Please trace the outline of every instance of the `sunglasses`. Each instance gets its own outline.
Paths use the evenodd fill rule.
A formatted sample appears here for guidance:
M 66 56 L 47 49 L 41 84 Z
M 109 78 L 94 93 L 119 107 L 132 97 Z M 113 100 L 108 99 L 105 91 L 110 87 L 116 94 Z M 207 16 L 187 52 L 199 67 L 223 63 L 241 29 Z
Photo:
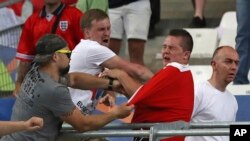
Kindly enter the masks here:
M 67 49 L 60 49 L 62 50 L 57 50 L 56 53 L 66 54 L 69 59 L 71 55 L 71 51 Z

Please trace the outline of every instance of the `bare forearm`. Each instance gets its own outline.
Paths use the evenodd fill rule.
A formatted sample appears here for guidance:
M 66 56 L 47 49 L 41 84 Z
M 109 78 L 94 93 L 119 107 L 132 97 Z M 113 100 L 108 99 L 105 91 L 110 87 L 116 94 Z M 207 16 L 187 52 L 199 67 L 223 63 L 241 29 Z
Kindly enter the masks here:
M 61 116 L 61 118 L 62 120 L 70 124 L 77 130 L 81 132 L 82 132 L 99 129 L 106 125 L 108 123 L 118 118 L 124 118 L 131 114 L 131 110 L 135 107 L 132 105 L 127 105 L 127 103 L 123 103 L 123 104 L 116 106 L 116 105 L 112 107 L 108 113 L 101 114 L 97 115 L 83 115 L 80 110 L 75 107 L 71 112 L 66 114 L 67 115 Z
M 144 66 L 140 74 L 141 75 L 139 75 L 142 82 L 145 82 L 152 78 L 154 74 L 147 68 L 145 67 Z
M 92 130 L 98 130 L 105 126 L 107 124 L 116 119 L 115 115 L 111 113 L 107 113 L 105 114 L 93 115 L 89 116 L 85 116 L 84 119 L 85 121 L 89 121 L 87 122 L 86 122 L 84 126 L 83 126 L 81 127 L 83 128 L 78 131 L 84 132 Z
M 100 88 L 107 89 L 109 84 L 109 80 L 108 79 L 100 78 L 97 77 L 89 74 L 84 73 L 80 73 L 74 72 L 76 73 L 70 73 L 69 76 L 68 86 L 73 88 L 84 89 Z
M 28 127 L 26 126 L 24 121 L 0 121 L 0 128 L 1 126 L 0 131 L 0 136 L 6 135 L 14 132 L 15 132 L 24 130 Z
M 26 62 L 20 61 L 18 68 L 17 72 L 18 70 L 18 73 L 16 83 L 20 83 L 20 85 L 23 81 L 25 76 L 30 69 L 31 67 L 31 63 L 30 62 Z
M 151 78 L 153 77 L 151 76 L 155 75 L 147 68 L 143 66 L 136 64 L 134 64 L 126 68 L 128 70 L 124 70 L 129 74 L 142 82 L 145 82 Z
M 125 73 L 122 74 L 118 76 L 117 77 L 118 80 L 121 84 L 125 90 L 127 94 L 126 96 L 129 98 L 131 97 L 142 84 L 132 78 Z
M 117 117 L 116 114 L 115 114 L 111 112 L 103 114 L 95 115 L 83 115 L 76 107 L 71 114 L 67 114 L 66 116 L 62 116 L 61 119 L 66 122 L 70 124 L 74 127 L 74 129 L 81 132 L 85 132 L 87 131 L 99 129 L 106 125 L 108 123 L 115 119 Z

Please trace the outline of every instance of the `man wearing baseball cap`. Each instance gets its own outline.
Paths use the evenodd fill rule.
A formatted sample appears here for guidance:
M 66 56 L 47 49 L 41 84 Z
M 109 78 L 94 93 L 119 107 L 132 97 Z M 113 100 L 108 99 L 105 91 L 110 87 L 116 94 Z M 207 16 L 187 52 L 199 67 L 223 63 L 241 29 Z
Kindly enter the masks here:
M 67 73 L 69 66 L 69 60 L 68 56 L 70 52 L 67 48 L 67 43 L 60 36 L 53 34 L 48 34 L 39 39 L 36 45 L 36 54 L 34 61 L 37 65 L 33 65 L 32 69 L 28 72 L 21 86 L 20 92 L 14 104 L 11 120 L 26 120 L 33 116 L 43 117 L 44 121 L 44 127 L 39 130 L 31 132 L 18 132 L 3 137 L 1 141 L 29 140 L 50 141 L 55 141 L 62 123 L 62 121 L 69 123 L 77 130 L 81 132 L 98 129 L 117 118 L 123 118 L 129 115 L 133 107 L 134 106 L 127 106 L 124 104 L 119 106 L 115 106 L 112 110 L 107 113 L 98 115 L 88 116 L 84 116 L 75 106 L 71 99 L 67 86 L 59 83 L 61 76 Z M 100 87 L 107 88 L 109 80 L 99 78 L 81 73 L 69 74 L 70 80 L 68 84 L 71 86 L 79 86 L 82 88 L 87 87 L 90 85 L 83 86 L 85 81 L 87 84 L 90 79 L 86 78 L 100 79 Z M 83 77 L 81 84 L 75 84 Z

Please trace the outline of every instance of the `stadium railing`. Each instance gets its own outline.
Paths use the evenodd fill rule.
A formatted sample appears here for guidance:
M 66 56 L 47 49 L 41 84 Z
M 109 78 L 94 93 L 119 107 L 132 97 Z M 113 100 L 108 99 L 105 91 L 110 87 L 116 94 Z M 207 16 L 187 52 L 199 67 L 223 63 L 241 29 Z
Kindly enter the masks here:
M 230 132 L 230 125 L 246 125 L 250 126 L 250 122 L 218 122 L 196 123 L 189 123 L 181 121 L 165 123 L 133 123 L 109 124 L 102 129 L 97 131 L 91 131 L 83 133 L 76 132 L 69 124 L 63 124 L 62 130 L 60 135 L 57 141 L 79 141 L 85 138 L 90 137 L 148 137 L 150 141 L 157 141 L 163 138 L 174 136 L 225 136 L 229 136 Z M 137 130 L 141 128 L 147 129 L 145 130 Z

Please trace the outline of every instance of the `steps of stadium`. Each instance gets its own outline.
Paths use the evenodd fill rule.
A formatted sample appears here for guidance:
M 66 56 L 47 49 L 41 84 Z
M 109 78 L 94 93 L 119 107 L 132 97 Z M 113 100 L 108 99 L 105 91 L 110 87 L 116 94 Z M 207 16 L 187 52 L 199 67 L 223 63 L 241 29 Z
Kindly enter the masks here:
M 192 5 L 191 0 L 161 0 L 161 18 L 160 22 L 156 24 L 155 31 L 155 37 L 147 41 L 145 49 L 144 58 L 145 65 L 151 69 L 154 72 L 158 70 L 162 67 L 162 63 L 161 59 L 157 58 L 157 53 L 160 53 L 163 41 L 165 37 L 168 33 L 169 29 L 178 28 L 187 28 L 193 16 L 193 9 Z M 207 20 L 207 28 L 214 28 L 218 27 L 222 16 L 225 12 L 230 11 L 235 11 L 235 0 L 207 0 L 205 11 L 205 16 Z M 191 58 L 190 65 L 209 64 L 209 59 L 205 58 L 195 59 Z M 128 53 L 125 41 L 119 54 L 124 58 L 128 58 Z
M 190 19 L 193 15 L 193 9 L 191 0 L 160 0 L 161 6 L 161 19 L 174 19 L 178 18 L 179 19 L 188 18 Z M 210 18 L 221 18 L 224 12 L 228 11 L 235 10 L 235 1 L 237 0 L 208 0 L 206 1 L 205 10 L 205 17 Z

